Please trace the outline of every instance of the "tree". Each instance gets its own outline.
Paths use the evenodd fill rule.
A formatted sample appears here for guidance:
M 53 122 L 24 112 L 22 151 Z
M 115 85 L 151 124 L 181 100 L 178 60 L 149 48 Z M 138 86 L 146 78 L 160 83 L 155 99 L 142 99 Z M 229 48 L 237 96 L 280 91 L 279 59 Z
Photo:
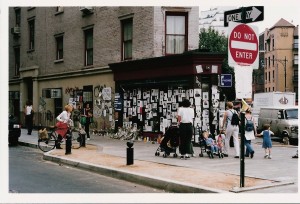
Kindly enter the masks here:
M 221 34 L 216 30 L 210 27 L 207 29 L 202 28 L 200 31 L 199 36 L 199 50 L 203 49 L 207 49 L 211 52 L 223 52 L 228 53 L 228 38 L 225 36 Z M 234 69 L 228 65 L 228 55 L 226 55 L 222 65 L 222 73 L 225 74 L 232 74 L 233 78 L 233 86 L 229 88 L 222 88 L 221 90 L 223 94 L 225 94 L 227 100 L 235 100 L 235 98 Z

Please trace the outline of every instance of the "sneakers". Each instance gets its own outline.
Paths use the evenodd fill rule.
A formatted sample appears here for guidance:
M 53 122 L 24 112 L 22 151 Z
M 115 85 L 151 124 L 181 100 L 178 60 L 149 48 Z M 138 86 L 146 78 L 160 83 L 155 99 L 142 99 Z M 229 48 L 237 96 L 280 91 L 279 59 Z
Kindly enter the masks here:
M 91 138 L 87 138 L 88 142 L 90 139 Z
M 228 157 L 228 154 L 223 154 L 224 157 Z
M 264 157 L 265 159 L 269 157 L 269 155 L 265 155 Z
M 298 158 L 298 155 L 294 155 L 294 156 L 291 157 L 293 158 Z
M 272 159 L 272 157 L 270 156 L 268 156 L 268 159 Z
M 239 156 L 235 156 L 234 158 L 239 158 Z

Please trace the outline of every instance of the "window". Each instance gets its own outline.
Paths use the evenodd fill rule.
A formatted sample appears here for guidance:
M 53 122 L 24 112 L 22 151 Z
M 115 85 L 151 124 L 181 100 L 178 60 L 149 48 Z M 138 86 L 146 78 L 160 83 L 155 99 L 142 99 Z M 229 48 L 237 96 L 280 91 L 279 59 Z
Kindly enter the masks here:
M 274 68 L 275 59 L 274 54 L 272 57 L 272 62 Z
M 63 59 L 63 36 L 58 36 L 60 37 L 56 37 L 56 60 L 60 60 Z
M 122 60 L 125 60 L 132 59 L 132 50 L 133 32 L 133 22 L 132 18 L 121 21 L 123 22 L 122 23 Z
M 63 12 L 63 7 L 62 6 L 58 6 L 57 8 L 56 6 L 56 12 Z
M 273 78 L 273 82 L 275 79 L 275 73 L 274 69 L 272 74 Z
M 275 48 L 275 41 L 273 36 L 272 41 L 272 50 L 276 49 Z
M 298 65 L 298 55 L 294 55 L 293 63 L 294 65 Z
M 84 31 L 85 37 L 85 66 L 88 66 L 93 65 L 93 30 L 92 28 Z
M 34 50 L 34 43 L 35 27 L 35 23 L 34 19 L 29 21 L 28 20 L 29 30 L 29 50 Z
M 166 15 L 166 54 L 177 54 L 182 53 L 187 50 L 187 13 L 171 13 L 167 12 Z
M 268 57 L 268 61 L 269 69 L 271 65 L 270 61 L 270 57 Z
M 19 8 L 15 9 L 15 14 L 16 22 L 15 23 L 16 27 L 20 27 L 21 23 L 21 10 L 22 9 Z
M 14 75 L 17 76 L 19 76 L 20 64 L 20 47 L 16 47 L 15 49 L 14 47 L 15 62 L 15 71 Z

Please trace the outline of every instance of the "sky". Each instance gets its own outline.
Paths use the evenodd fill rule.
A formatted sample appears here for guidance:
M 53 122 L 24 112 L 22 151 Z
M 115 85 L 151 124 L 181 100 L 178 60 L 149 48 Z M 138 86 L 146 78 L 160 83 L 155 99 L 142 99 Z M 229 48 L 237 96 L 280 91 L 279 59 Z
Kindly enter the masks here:
M 264 6 L 264 21 L 252 23 L 251 24 L 259 27 L 259 33 L 263 32 L 266 28 L 270 28 L 278 21 L 282 18 L 294 24 L 295 26 L 300 24 L 300 11 L 299 0 L 212 0 L 153 0 L 149 1 L 141 0 L 104 0 L 86 0 L 82 1 L 72 0 L 14 0 L 1 0 L 0 3 L 1 7 L 0 14 L 0 47 L 1 51 L 0 55 L 1 71 L 0 80 L 1 84 L 0 95 L 8 97 L 8 85 L 7 80 L 8 72 L 8 41 L 9 34 L 8 25 L 8 7 L 21 6 L 199 6 L 199 11 L 206 10 L 216 6 L 234 6 L 238 7 L 259 6 Z M 222 201 L 224 203 L 229 202 L 234 203 L 249 202 L 253 203 L 258 202 L 295 202 L 297 194 L 289 195 L 289 197 L 283 196 L 280 194 L 274 194 L 270 196 L 263 197 L 252 194 L 250 196 L 242 194 L 232 196 L 224 195 L 218 195 L 218 200 L 212 199 L 216 196 L 204 195 L 195 195 L 187 197 L 189 195 L 182 195 L 178 197 L 168 195 L 164 195 L 164 200 L 160 194 L 160 196 L 156 195 L 151 196 L 142 194 L 137 196 L 137 200 L 143 200 L 149 202 L 179 202 L 183 203 L 184 202 L 218 202 Z M 19 196 L 17 200 L 14 196 L 11 200 L 7 194 L 7 186 L 8 182 L 7 177 L 2 175 L 7 175 L 7 168 L 4 169 L 2 165 L 1 180 L 0 195 L 5 195 L 0 201 L 29 202 L 29 201 L 34 202 L 34 200 L 28 195 Z M 7 145 L 3 145 L 1 142 L 5 143 L 6 139 L 3 136 L 4 140 L 0 140 L 1 147 L 0 161 L 5 163 L 8 160 Z M 0 110 L 0 116 L 6 116 L 7 114 L 8 100 L 4 98 L 1 103 Z M 7 118 L 0 117 L 1 130 L 7 131 Z M 106 195 L 102 201 L 110 202 L 115 201 L 111 196 Z M 38 195 L 33 198 L 38 198 L 36 202 L 40 201 L 45 202 L 46 200 Z M 63 203 L 65 197 L 60 197 Z M 92 198 L 96 195 L 92 195 L 90 197 Z M 57 197 L 50 196 L 54 199 Z M 7 135 L 4 131 L 3 135 Z M 46 199 L 50 199 L 48 195 Z M 256 201 L 252 199 L 258 198 Z M 98 196 L 98 203 L 100 201 Z

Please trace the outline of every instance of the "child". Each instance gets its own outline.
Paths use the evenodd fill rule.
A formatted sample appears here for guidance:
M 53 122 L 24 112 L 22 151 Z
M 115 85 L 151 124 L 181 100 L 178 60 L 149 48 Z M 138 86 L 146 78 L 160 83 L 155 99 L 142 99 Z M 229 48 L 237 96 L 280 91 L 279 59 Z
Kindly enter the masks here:
M 218 147 L 215 143 L 215 141 L 211 138 L 207 137 L 209 136 L 208 132 L 204 132 L 203 134 L 205 142 L 206 142 L 206 145 L 210 147 L 211 151 L 213 154 L 217 154 L 218 152 Z
M 263 141 L 262 148 L 266 149 L 265 150 L 265 154 L 264 158 L 272 159 L 271 158 L 271 150 L 272 146 L 271 135 L 275 135 L 274 134 L 271 130 L 270 132 L 270 124 L 265 124 L 263 127 L 264 130 L 259 134 L 256 135 L 259 136 L 263 136 Z
M 221 153 L 222 151 L 223 153 L 223 149 L 225 141 L 225 132 L 224 130 L 220 130 L 220 131 L 219 135 L 215 136 L 215 139 L 218 147 Z

